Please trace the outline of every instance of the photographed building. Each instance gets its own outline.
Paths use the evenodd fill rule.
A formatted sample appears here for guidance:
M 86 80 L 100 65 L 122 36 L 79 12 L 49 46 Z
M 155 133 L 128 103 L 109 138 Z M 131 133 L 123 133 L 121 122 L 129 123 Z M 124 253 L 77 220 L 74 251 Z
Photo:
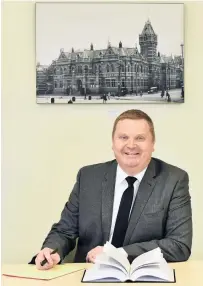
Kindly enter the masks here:
M 122 41 L 119 42 L 117 47 L 113 46 L 109 43 L 105 49 L 95 50 L 92 42 L 89 49 L 90 50 L 76 51 L 73 47 L 71 52 L 66 52 L 61 48 L 59 58 L 54 60 L 46 70 L 46 81 L 53 85 L 53 94 L 84 95 L 90 94 L 94 95 L 108 93 L 119 96 L 127 94 L 136 94 L 147 91 L 153 87 L 158 90 L 180 88 L 183 84 L 183 57 L 179 56 L 170 56 L 162 55 L 161 51 L 157 51 L 158 36 L 154 32 L 151 22 L 148 20 L 145 24 L 142 32 L 139 36 L 139 40 L 140 52 L 136 45 L 133 47 L 124 47 Z

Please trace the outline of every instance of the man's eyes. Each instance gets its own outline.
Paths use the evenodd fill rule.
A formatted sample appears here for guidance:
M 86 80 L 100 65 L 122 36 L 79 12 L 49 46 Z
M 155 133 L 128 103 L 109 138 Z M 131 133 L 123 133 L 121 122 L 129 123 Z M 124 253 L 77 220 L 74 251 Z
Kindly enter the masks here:
M 122 135 L 124 136 L 119 136 L 119 138 L 123 140 L 127 140 L 128 138 L 129 137 Z
M 146 139 L 142 136 L 138 136 L 136 139 L 139 141 L 144 141 Z
M 134 139 L 137 141 L 144 141 L 145 139 L 145 137 L 143 136 L 139 136 Z M 118 137 L 120 138 L 118 139 L 126 140 L 130 137 L 123 135 Z

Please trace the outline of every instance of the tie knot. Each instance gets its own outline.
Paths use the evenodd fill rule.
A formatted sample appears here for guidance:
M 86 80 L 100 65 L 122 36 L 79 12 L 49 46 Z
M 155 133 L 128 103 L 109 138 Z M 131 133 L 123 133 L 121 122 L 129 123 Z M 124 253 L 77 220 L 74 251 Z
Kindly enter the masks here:
M 131 176 L 127 176 L 129 177 L 126 177 L 126 180 L 130 188 L 130 186 L 133 186 L 134 182 L 138 179 L 136 178 Z

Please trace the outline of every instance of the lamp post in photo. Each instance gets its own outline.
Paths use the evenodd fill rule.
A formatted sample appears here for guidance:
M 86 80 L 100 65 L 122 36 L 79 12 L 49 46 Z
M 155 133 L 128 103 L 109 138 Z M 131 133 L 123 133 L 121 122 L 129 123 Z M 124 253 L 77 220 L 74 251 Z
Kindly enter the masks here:
M 184 44 L 183 43 L 179 46 L 181 46 L 181 58 L 182 66 L 181 79 L 181 83 L 183 87 L 184 85 Z
M 181 52 L 182 62 L 182 66 L 184 66 L 184 49 L 183 51 L 184 47 L 184 44 L 183 43 L 179 46 L 181 46 Z

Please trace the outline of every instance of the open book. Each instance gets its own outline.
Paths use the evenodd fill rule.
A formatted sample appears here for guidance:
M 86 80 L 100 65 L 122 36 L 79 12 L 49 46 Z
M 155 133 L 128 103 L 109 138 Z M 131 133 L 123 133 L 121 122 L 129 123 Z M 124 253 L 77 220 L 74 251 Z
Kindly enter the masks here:
M 97 256 L 95 262 L 91 268 L 85 271 L 82 281 L 83 282 L 124 282 L 128 280 L 134 281 L 157 282 L 175 282 L 174 270 L 169 266 L 164 258 L 160 248 L 159 247 L 155 249 L 145 253 L 137 257 L 133 261 L 131 265 L 127 258 L 127 254 L 116 248 L 108 242 L 104 245 L 104 249 L 103 253 Z

